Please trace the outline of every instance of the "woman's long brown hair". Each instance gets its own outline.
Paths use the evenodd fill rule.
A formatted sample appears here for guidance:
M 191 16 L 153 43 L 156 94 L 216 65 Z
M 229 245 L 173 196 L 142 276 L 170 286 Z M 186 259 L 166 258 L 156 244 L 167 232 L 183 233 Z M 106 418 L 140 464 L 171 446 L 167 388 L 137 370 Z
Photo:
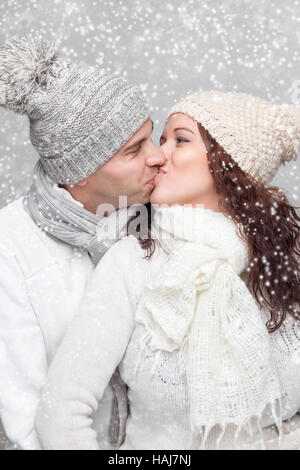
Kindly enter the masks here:
M 300 320 L 300 245 L 299 226 L 300 218 L 297 212 L 298 207 L 291 206 L 284 194 L 277 186 L 267 187 L 244 172 L 212 137 L 198 123 L 200 134 L 205 133 L 207 144 L 207 155 L 209 167 L 215 182 L 216 191 L 219 197 L 219 204 L 220 210 L 231 216 L 237 226 L 240 236 L 247 242 L 249 258 L 247 286 L 254 296 L 260 307 L 269 310 L 270 318 L 266 325 L 270 333 L 276 331 L 282 324 L 288 314 L 292 315 L 295 319 Z M 150 259 L 155 249 L 155 241 L 151 237 L 151 206 L 148 204 L 149 222 L 149 230 L 147 238 L 139 238 L 140 245 L 147 251 L 146 258 Z

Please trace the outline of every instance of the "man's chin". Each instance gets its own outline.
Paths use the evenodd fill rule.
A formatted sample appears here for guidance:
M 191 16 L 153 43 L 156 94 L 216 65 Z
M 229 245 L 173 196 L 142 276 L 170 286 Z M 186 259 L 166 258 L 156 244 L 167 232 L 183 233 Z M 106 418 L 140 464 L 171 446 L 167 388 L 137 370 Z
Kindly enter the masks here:
M 129 206 L 138 205 L 145 205 L 149 203 L 150 201 L 150 195 L 146 195 L 148 196 L 141 196 L 140 198 L 132 199 L 130 202 L 129 200 L 128 208 Z
M 147 188 L 147 191 L 142 192 L 134 198 L 130 199 L 130 197 L 128 197 L 129 202 L 128 206 L 131 205 L 138 205 L 142 204 L 145 205 L 152 201 L 151 200 L 152 195 L 155 190 L 155 189 L 153 186 L 151 189 Z
M 153 194 L 154 190 L 154 188 L 151 188 L 151 190 L 147 192 L 144 196 L 143 201 L 139 203 L 145 204 L 149 204 L 147 203 L 151 202 L 151 195 Z

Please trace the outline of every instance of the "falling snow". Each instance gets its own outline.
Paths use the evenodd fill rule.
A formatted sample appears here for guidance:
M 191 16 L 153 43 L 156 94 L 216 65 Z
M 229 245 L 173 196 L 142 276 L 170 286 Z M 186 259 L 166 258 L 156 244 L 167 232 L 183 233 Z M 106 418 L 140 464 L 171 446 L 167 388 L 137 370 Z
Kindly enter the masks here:
M 170 1 L 154 0 L 51 0 L 2 0 L 0 4 L 0 46 L 8 38 L 16 34 L 38 33 L 45 39 L 57 41 L 63 55 L 73 61 L 96 64 L 107 72 L 122 72 L 131 84 L 139 84 L 152 109 L 155 126 L 154 139 L 158 144 L 167 111 L 178 98 L 192 92 L 211 89 L 226 91 L 246 92 L 277 103 L 292 103 L 300 108 L 300 0 L 212 0 L 174 0 Z M 0 108 L 0 208 L 23 194 L 29 187 L 37 155 L 30 142 L 29 135 L 29 124 L 27 118 Z M 287 194 L 292 204 L 300 205 L 300 160 L 282 167 L 273 181 Z M 279 245 L 274 253 L 280 263 L 276 266 L 282 272 L 288 263 L 284 257 Z M 264 273 L 259 276 L 261 280 L 268 278 L 272 275 L 267 258 L 263 256 Z M 9 448 L 2 431 L 0 422 L 0 448 Z M 4 346 L 0 343 L 0 361 L 5 355 Z M 278 218 L 275 204 L 271 209 L 271 215 Z M 270 280 L 265 280 L 265 286 L 271 286 Z M 281 280 L 289 281 L 284 273 Z M 255 265 L 251 263 L 249 270 Z
M 175 0 L 171 2 L 158 0 L 99 0 L 95 1 L 79 0 L 68 1 L 62 0 L 47 1 L 43 0 L 2 0 L 0 7 L 0 42 L 13 35 L 37 32 L 45 38 L 57 41 L 63 54 L 72 60 L 98 65 L 108 71 L 123 72 L 131 83 L 140 84 L 153 110 L 153 118 L 156 125 L 154 140 L 158 142 L 168 108 L 181 96 L 202 89 L 233 90 L 250 93 L 275 102 L 290 102 L 300 107 L 300 2 L 288 0 L 284 2 L 277 0 L 229 0 L 217 2 L 213 0 Z M 27 118 L 1 109 L 0 172 L 0 207 L 20 196 L 29 187 L 33 166 L 37 156 L 30 143 Z M 299 204 L 300 165 L 297 161 L 282 167 L 274 180 L 288 195 L 293 204 Z

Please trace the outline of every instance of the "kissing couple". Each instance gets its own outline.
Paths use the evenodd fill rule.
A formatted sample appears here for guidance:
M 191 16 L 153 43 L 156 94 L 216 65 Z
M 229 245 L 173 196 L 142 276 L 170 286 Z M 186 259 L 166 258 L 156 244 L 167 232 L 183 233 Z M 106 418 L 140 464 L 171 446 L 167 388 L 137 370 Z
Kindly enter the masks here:
M 247 94 L 204 90 L 181 98 L 168 111 L 158 146 L 152 140 L 153 123 L 151 113 L 139 87 L 129 85 L 123 76 L 106 73 L 94 67 L 62 60 L 55 44 L 31 35 L 9 39 L 0 50 L 0 105 L 29 117 L 31 142 L 39 155 L 29 192 L 0 211 L 0 413 L 3 429 L 15 448 L 64 450 L 139 449 L 295 449 L 300 448 L 300 362 L 299 215 L 282 190 L 269 184 L 281 165 L 297 158 L 300 140 L 300 115 L 296 106 L 275 104 Z

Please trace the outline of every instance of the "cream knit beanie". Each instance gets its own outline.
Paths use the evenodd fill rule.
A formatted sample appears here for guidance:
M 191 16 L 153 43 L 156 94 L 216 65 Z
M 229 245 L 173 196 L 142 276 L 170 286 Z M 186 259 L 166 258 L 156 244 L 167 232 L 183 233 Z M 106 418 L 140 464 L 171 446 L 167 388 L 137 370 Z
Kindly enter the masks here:
M 240 167 L 245 172 L 266 184 L 273 178 L 280 165 L 297 158 L 300 142 L 300 110 L 292 105 L 275 105 L 259 98 L 244 94 L 217 92 L 200 92 L 183 98 L 169 110 L 167 117 L 174 113 L 181 112 L 192 118 L 202 125 L 210 134 L 224 149 Z

